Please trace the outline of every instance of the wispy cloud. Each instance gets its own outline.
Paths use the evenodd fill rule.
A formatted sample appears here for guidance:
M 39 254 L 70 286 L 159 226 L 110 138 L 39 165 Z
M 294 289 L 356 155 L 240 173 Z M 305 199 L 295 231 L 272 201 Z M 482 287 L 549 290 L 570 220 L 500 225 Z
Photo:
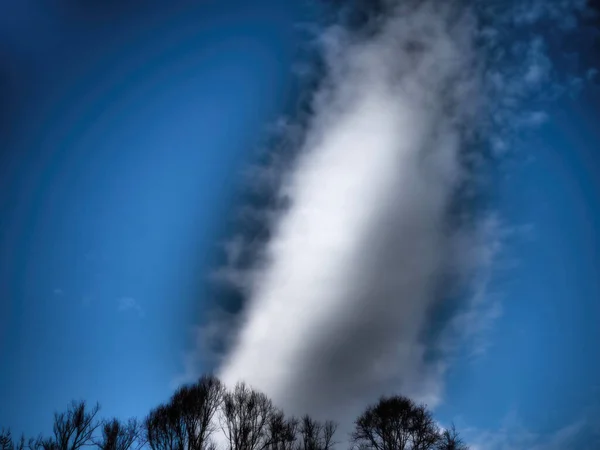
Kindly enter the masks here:
M 467 430 L 468 441 L 472 450 L 560 450 L 568 448 L 595 449 L 600 442 L 597 435 L 590 433 L 590 423 L 585 417 L 569 422 L 556 430 L 546 433 L 534 432 L 515 420 L 508 420 L 506 424 L 497 430 L 488 431 L 472 430 Z
M 136 313 L 140 317 L 144 317 L 145 313 L 141 305 L 135 298 L 129 297 L 122 297 L 118 299 L 118 311 L 123 312 L 132 312 Z
M 222 309 L 218 308 L 207 312 L 203 323 L 193 327 L 191 331 L 191 337 L 194 344 L 191 351 L 185 352 L 183 356 L 183 371 L 175 376 L 171 381 L 172 388 L 180 385 L 196 381 L 201 374 L 200 368 L 210 368 L 219 367 L 223 362 L 225 349 L 230 348 L 233 339 L 235 334 L 235 329 L 239 327 L 240 317 Z

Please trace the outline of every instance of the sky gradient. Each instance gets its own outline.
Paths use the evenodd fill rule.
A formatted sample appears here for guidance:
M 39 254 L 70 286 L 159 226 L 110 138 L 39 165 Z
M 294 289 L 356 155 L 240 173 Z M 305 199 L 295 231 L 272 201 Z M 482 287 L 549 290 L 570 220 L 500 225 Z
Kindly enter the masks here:
M 242 2 L 108 2 L 58 2 L 52 5 L 31 1 L 3 5 L 10 10 L 1 26 L 6 79 L 1 88 L 12 102 L 4 102 L 0 184 L 2 236 L 0 240 L 1 342 L 3 367 L 0 377 L 0 422 L 30 434 L 49 429 L 51 413 L 75 397 L 101 402 L 106 414 L 141 415 L 169 394 L 189 339 L 188 330 L 203 299 L 206 266 L 218 245 L 218 230 L 224 223 L 241 169 L 281 110 L 286 108 L 294 82 L 288 77 L 298 46 L 294 24 L 303 13 L 300 7 L 257 2 L 250 8 Z
M 286 263 L 250 276 L 249 291 L 237 272 L 225 272 L 245 250 L 237 238 L 249 232 L 235 222 L 249 189 L 243 175 L 280 117 L 292 115 L 306 87 L 298 82 L 306 49 L 314 44 L 314 29 L 302 24 L 322 22 L 324 11 L 314 2 L 241 1 L 142 1 L 26 0 L 4 4 L 0 20 L 0 311 L 0 424 L 30 435 L 50 432 L 52 413 L 78 398 L 100 402 L 104 416 L 141 417 L 171 394 L 177 383 L 204 370 L 219 369 L 225 378 L 252 377 L 260 384 L 272 366 L 248 367 L 245 355 L 263 354 L 278 338 L 272 324 L 253 342 L 251 320 L 234 328 L 249 339 L 229 349 L 220 368 L 204 363 L 206 355 L 195 354 L 208 321 L 207 306 L 226 302 L 212 284 L 216 275 L 242 285 L 242 305 L 268 305 L 269 296 L 284 295 L 296 281 L 306 299 L 313 294 L 315 277 L 287 277 L 301 272 L 304 254 L 310 263 L 312 236 L 331 225 L 325 247 L 315 244 L 315 254 L 353 239 L 351 219 L 365 216 L 375 223 L 368 236 L 392 236 L 381 243 L 404 251 L 403 241 L 443 242 L 417 234 L 411 241 L 394 227 L 396 213 L 426 227 L 436 215 L 419 216 L 429 201 L 431 184 L 417 178 L 410 186 L 421 193 L 413 207 L 375 210 L 380 191 L 402 192 L 401 184 L 385 183 L 386 160 L 372 156 L 353 173 L 354 144 L 396 131 L 398 109 L 385 110 L 387 98 L 369 97 L 358 111 L 374 108 L 373 121 L 355 120 L 356 136 L 340 134 L 345 158 L 338 156 L 335 138 L 328 157 L 345 164 L 330 164 L 325 172 L 309 156 L 278 174 L 293 205 L 306 205 L 297 215 L 277 213 L 274 254 L 260 241 L 243 256 L 266 253 Z M 586 19 L 573 29 L 550 32 L 544 53 L 553 63 L 552 82 L 566 92 L 554 101 L 545 87 L 518 107 L 543 110 L 534 126 L 517 129 L 509 151 L 495 162 L 485 189 L 486 211 L 491 211 L 499 250 L 484 285 L 485 307 L 466 316 L 469 330 L 435 378 L 434 411 L 441 423 L 455 422 L 476 449 L 600 447 L 600 367 L 597 344 L 600 340 L 600 134 L 597 126 L 600 109 L 596 56 L 598 33 L 594 20 Z M 353 59 L 355 41 L 331 34 L 330 81 L 340 87 L 366 62 L 386 61 L 385 53 Z M 329 107 L 344 96 L 320 86 L 324 100 L 301 112 L 312 116 L 301 155 L 329 140 Z M 386 271 L 403 265 L 404 259 L 374 260 L 377 286 L 386 286 Z M 535 23 L 534 14 L 553 15 L 531 0 L 519 20 Z M 448 128 L 423 113 L 422 120 L 436 136 Z M 433 82 L 437 86 L 461 68 L 442 66 Z M 353 259 L 315 258 L 327 268 Z M 345 168 L 356 175 L 356 184 L 335 184 L 346 176 Z M 324 305 L 331 286 L 310 297 Z M 368 89 L 379 82 L 380 71 L 368 72 Z M 435 165 L 434 176 L 453 176 L 453 170 Z M 352 207 L 353 199 L 370 198 L 363 209 Z M 464 49 L 461 33 L 452 36 L 458 49 Z M 301 234 L 284 231 L 304 222 Z M 418 375 L 428 374 L 416 364 L 409 366 Z M 430 19 L 416 16 L 405 27 Z M 363 327 L 348 311 L 348 323 Z M 359 81 L 347 88 L 362 93 Z M 335 338 L 331 354 L 340 355 Z M 360 353 L 357 339 L 350 351 Z M 417 128 L 405 126 L 407 137 Z M 399 181 L 412 180 L 412 171 Z

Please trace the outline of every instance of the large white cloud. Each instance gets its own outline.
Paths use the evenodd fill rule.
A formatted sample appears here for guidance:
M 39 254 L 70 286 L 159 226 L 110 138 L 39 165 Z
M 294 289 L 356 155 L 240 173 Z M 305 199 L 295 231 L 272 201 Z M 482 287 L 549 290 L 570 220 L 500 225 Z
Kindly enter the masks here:
M 436 343 L 431 343 L 431 314 L 461 287 L 465 293 L 474 276 L 488 269 L 497 248 L 496 223 L 481 216 L 457 218 L 455 213 L 468 211 L 457 207 L 478 184 L 481 155 L 477 149 L 484 145 L 499 154 L 511 143 L 511 131 L 534 125 L 543 119 L 543 112 L 523 108 L 523 100 L 552 84 L 551 67 L 542 37 L 529 33 L 506 48 L 506 27 L 526 27 L 548 15 L 562 21 L 580 7 L 580 2 L 562 2 L 559 8 L 547 8 L 537 1 L 506 11 L 488 2 L 408 1 L 390 1 L 366 33 L 357 33 L 335 25 L 321 35 L 327 74 L 314 95 L 302 145 L 291 168 L 275 177 L 282 180 L 277 195 L 289 205 L 274 215 L 271 237 L 259 251 L 260 261 L 249 270 L 226 267 L 217 272 L 220 278 L 243 287 L 247 302 L 236 326 L 229 352 L 220 358 L 218 374 L 229 386 L 242 379 L 270 396 L 285 412 L 338 420 L 344 433 L 364 406 L 382 394 L 398 391 L 434 405 L 441 399 L 443 375 L 447 362 L 438 352 L 447 352 L 456 332 L 486 328 L 472 323 L 497 317 L 500 307 L 482 308 L 487 273 L 472 285 L 476 309 L 446 318 Z M 235 261 L 243 252 L 243 241 L 236 237 L 227 249 Z
M 249 302 L 238 338 L 219 373 L 228 385 L 242 379 L 266 393 L 290 414 L 309 413 L 317 417 L 349 421 L 369 401 L 386 391 L 397 390 L 434 402 L 439 394 L 433 390 L 440 367 L 427 365 L 423 338 L 427 316 L 440 298 L 440 284 L 447 273 L 465 262 L 455 258 L 455 233 L 447 221 L 454 193 L 464 177 L 461 161 L 465 128 L 472 129 L 479 103 L 479 76 L 473 43 L 475 21 L 467 9 L 431 2 L 410 3 L 395 9 L 374 36 L 357 40 L 337 29 L 324 38 L 328 55 L 328 78 L 314 100 L 315 115 L 311 119 L 304 145 L 291 173 L 285 178 L 280 194 L 289 200 L 289 207 L 279 216 L 271 239 L 264 250 L 264 264 L 250 277 Z

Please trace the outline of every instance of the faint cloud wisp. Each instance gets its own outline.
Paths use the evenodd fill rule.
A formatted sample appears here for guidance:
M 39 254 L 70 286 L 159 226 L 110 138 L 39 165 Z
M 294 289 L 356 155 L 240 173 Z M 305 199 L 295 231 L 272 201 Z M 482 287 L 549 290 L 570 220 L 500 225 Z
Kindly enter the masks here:
M 121 297 L 118 301 L 118 312 L 132 312 L 136 313 L 140 317 L 144 317 L 145 313 L 140 303 L 135 299 L 131 297 Z

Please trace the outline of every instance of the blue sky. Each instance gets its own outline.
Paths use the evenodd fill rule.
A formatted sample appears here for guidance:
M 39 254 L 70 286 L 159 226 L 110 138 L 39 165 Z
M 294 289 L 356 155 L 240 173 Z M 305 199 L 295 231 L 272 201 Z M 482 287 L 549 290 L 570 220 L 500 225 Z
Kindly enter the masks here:
M 190 344 L 190 327 L 196 323 L 202 303 L 212 300 L 205 281 L 220 239 L 228 226 L 241 179 L 239 174 L 265 136 L 266 127 L 287 110 L 297 94 L 292 72 L 303 37 L 294 25 L 311 17 L 305 2 L 245 1 L 105 2 L 24 0 L 2 5 L 6 12 L 0 15 L 0 96 L 6 99 L 0 108 L 0 337 L 0 424 L 32 435 L 50 430 L 52 414 L 76 397 L 101 402 L 104 416 L 140 416 L 169 396 Z M 549 111 L 549 120 L 522 142 L 523 153 L 503 167 L 494 202 L 504 224 L 517 230 L 507 241 L 501 259 L 509 263 L 495 274 L 488 291 L 499 298 L 503 313 L 486 329 L 487 352 L 476 357 L 461 355 L 448 374 L 444 401 L 437 411 L 440 418 L 477 430 L 500 430 L 509 418 L 545 436 L 579 420 L 591 421 L 600 404 L 600 365 L 597 346 L 600 338 L 600 163 L 598 122 L 600 95 L 596 87 L 587 87 L 578 98 L 563 100 Z
M 182 355 L 189 342 L 188 330 L 205 295 L 206 265 L 216 248 L 243 165 L 263 138 L 267 127 L 287 105 L 292 87 L 290 71 L 298 46 L 294 24 L 304 14 L 299 6 L 260 1 L 250 8 L 242 2 L 186 2 L 114 3 L 62 2 L 52 6 L 33 1 L 12 3 L 0 24 L 10 77 L 3 88 L 18 107 L 5 106 L 6 132 L 2 135 L 0 218 L 3 232 L 0 240 L 1 332 L 0 350 L 3 368 L 0 374 L 0 423 L 31 434 L 48 429 L 52 413 L 74 398 L 101 401 L 105 415 L 142 415 L 170 394 L 174 377 L 181 369 Z
M 587 420 L 594 426 L 600 401 L 600 363 L 596 357 L 600 331 L 597 326 L 600 315 L 600 243 L 598 233 L 600 217 L 598 133 L 593 119 L 598 113 L 598 88 L 588 87 L 586 95 L 573 100 L 563 100 L 550 114 L 549 120 L 521 144 L 527 151 L 527 157 L 518 157 L 510 163 L 498 194 L 498 208 L 511 234 L 506 240 L 494 279 L 487 290 L 501 302 L 502 315 L 490 325 L 486 337 L 487 348 L 484 354 L 476 356 L 464 355 L 464 364 L 454 365 L 449 376 L 448 395 L 439 413 L 459 423 L 480 429 L 495 430 L 503 427 L 507 417 L 516 417 L 520 425 L 539 433 L 550 433 L 575 422 Z

